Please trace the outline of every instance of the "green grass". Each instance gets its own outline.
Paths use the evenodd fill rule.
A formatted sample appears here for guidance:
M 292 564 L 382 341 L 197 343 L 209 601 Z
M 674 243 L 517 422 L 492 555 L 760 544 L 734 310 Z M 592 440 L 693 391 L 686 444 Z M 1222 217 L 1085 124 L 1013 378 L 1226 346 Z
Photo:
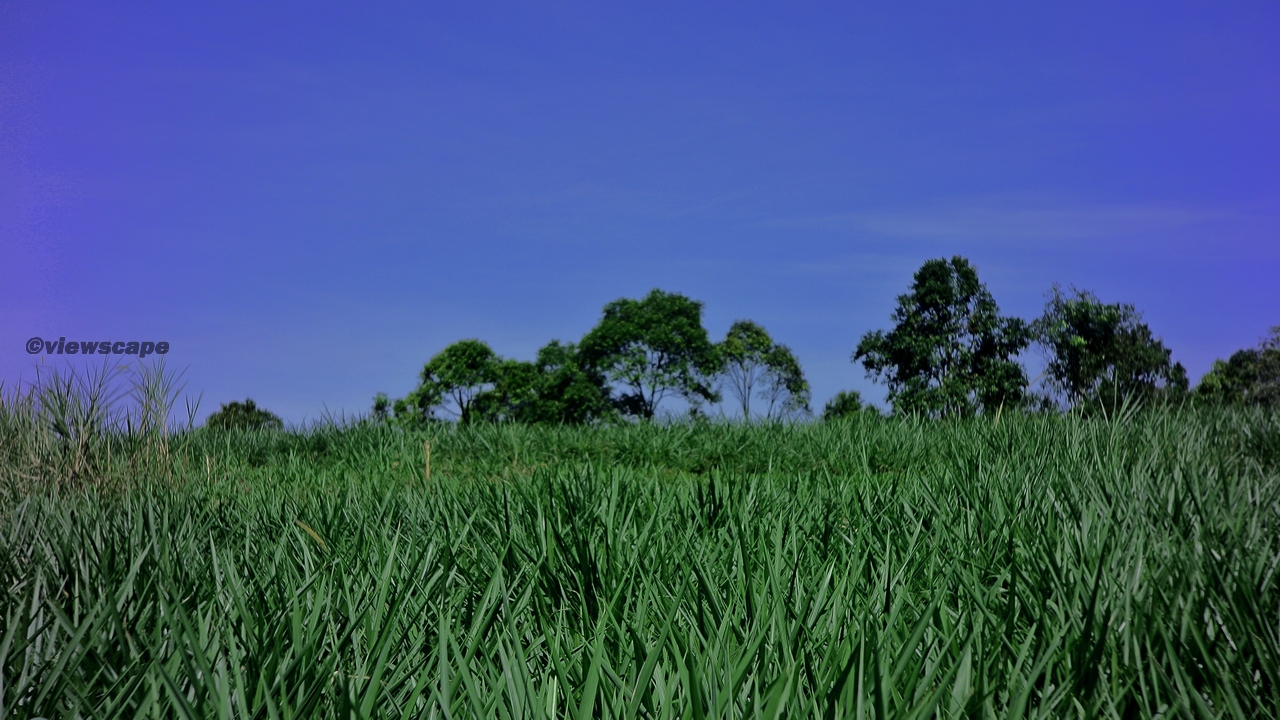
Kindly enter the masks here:
M 10 397 L 0 414 L 0 705 L 4 717 L 421 717 L 425 718 L 678 717 L 1276 717 L 1280 703 L 1280 417 L 1257 412 L 1138 413 L 1121 420 L 1009 416 L 943 424 L 862 417 L 827 425 L 684 425 L 601 428 L 441 428 L 432 436 L 358 424 L 290 433 L 104 432 L 85 439 L 50 431 L 35 408 Z M 426 478 L 424 442 L 430 440 L 431 476 Z

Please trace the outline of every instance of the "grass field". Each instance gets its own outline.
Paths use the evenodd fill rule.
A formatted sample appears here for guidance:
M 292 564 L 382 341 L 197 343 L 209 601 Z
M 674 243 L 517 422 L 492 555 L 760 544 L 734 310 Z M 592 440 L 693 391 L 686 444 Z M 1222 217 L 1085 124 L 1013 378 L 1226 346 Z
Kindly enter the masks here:
M 1276 717 L 1280 700 L 1280 417 L 1248 412 L 1145 413 L 1114 420 L 1040 416 L 941 422 L 865 418 L 815 425 L 675 424 L 586 429 L 485 427 L 417 434 L 359 424 L 280 433 L 48 432 L 11 400 L 0 415 L 0 696 L 4 717 L 415 717 L 431 718 Z

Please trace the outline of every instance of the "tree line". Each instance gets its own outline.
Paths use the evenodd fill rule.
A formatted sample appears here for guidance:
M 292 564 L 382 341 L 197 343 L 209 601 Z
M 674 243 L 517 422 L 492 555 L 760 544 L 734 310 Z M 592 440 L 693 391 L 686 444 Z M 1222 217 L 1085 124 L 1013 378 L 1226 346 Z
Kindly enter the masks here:
M 749 320 L 736 321 L 721 342 L 712 342 L 702 322 L 702 303 L 679 294 L 655 289 L 642 299 L 620 299 L 605 305 L 600 322 L 575 344 L 553 340 L 538 351 L 533 362 L 501 357 L 480 339 L 456 341 L 431 358 L 422 369 L 417 387 L 404 398 L 392 400 L 382 393 L 374 397 L 373 414 L 377 419 L 411 426 L 451 419 L 462 423 L 501 422 L 581 424 L 619 417 L 654 419 L 665 399 L 683 398 L 693 415 L 705 414 L 708 405 L 724 402 L 726 389 L 745 417 L 787 418 L 809 414 L 810 389 L 796 357 L 787 346 L 774 341 L 763 327 Z
M 1192 391 L 1185 370 L 1131 304 L 1104 303 L 1088 290 L 1052 288 L 1042 316 L 1031 321 L 1004 315 L 967 258 L 929 259 L 917 270 L 907 293 L 898 296 L 891 329 L 866 332 L 851 356 L 873 379 L 886 385 L 892 413 L 946 418 L 1015 411 L 1107 411 L 1128 403 L 1200 402 L 1280 407 L 1280 326 L 1254 348 L 1240 350 L 1212 368 Z M 417 386 L 405 397 L 393 400 L 381 392 L 374 398 L 373 417 L 408 427 L 443 421 L 581 424 L 619 418 L 654 419 L 665 400 L 681 398 L 692 416 L 705 416 L 710 405 L 729 402 L 744 418 L 793 419 L 812 416 L 810 386 L 794 353 L 753 320 L 736 320 L 722 340 L 714 343 L 702 323 L 702 302 L 657 289 L 640 299 L 618 299 L 605 306 L 599 323 L 576 343 L 549 342 L 531 362 L 502 357 L 480 339 L 465 339 L 447 346 L 424 365 Z M 876 410 L 864 403 L 856 391 L 841 391 L 820 412 L 823 419 Z M 1045 351 L 1045 371 L 1031 379 L 1018 357 L 1034 345 Z

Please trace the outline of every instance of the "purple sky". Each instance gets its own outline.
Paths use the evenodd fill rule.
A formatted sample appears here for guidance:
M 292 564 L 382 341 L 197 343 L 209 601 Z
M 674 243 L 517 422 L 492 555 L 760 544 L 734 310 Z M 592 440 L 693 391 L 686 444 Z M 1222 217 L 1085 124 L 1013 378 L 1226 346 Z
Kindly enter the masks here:
M 754 319 L 795 350 L 811 380 L 817 408 L 841 388 L 884 396 L 848 358 L 863 332 L 888 326 L 894 302 L 924 259 L 961 254 L 972 260 L 1005 312 L 1034 318 L 1054 281 L 1092 290 L 1105 300 L 1134 303 L 1196 381 L 1214 359 L 1255 343 L 1280 317 L 1280 9 L 1273 0 L 1233 3 L 897 3 L 851 11 L 846 4 L 700 4 L 268 3 L 68 3 L 55 0 L 0 0 L 0 378 L 7 388 L 34 375 L 28 337 L 168 340 L 170 367 L 187 368 L 188 389 L 205 392 L 201 416 L 246 395 L 294 423 L 331 411 L 366 412 L 376 391 L 403 397 L 425 360 L 453 340 L 479 336 L 502 355 L 528 359 L 549 339 L 576 340 L 595 323 L 605 302 L 660 287 L 704 301 L 706 325 L 717 340 L 737 317 Z

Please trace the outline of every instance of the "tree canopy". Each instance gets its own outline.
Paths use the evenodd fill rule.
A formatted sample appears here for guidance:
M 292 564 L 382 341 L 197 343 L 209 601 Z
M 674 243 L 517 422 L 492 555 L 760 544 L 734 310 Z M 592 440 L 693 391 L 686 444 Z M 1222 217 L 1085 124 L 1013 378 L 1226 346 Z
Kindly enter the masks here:
M 1085 409 L 1114 408 L 1129 400 L 1166 397 L 1186 391 L 1188 385 L 1185 371 L 1180 363 L 1172 362 L 1171 353 L 1141 320 L 1141 316 L 1131 304 L 1103 303 L 1091 292 L 1073 289 L 1069 294 L 1054 286 L 1043 315 L 1033 324 L 1037 340 L 1047 353 L 1045 376 L 1050 398 L 1064 402 L 1068 407 Z
M 706 418 L 705 404 L 723 402 L 719 387 L 726 387 L 743 419 L 810 416 L 811 389 L 795 354 L 752 320 L 736 320 L 720 343 L 712 343 L 702 322 L 703 303 L 655 288 L 641 299 L 621 298 L 605 305 L 599 322 L 577 343 L 549 342 L 532 361 L 503 358 L 478 338 L 455 342 L 430 359 L 422 369 L 418 386 L 405 398 L 393 401 L 381 392 L 373 399 L 374 419 L 412 425 L 438 421 L 585 424 L 622 415 L 653 420 L 666 399 L 681 398 L 689 404 L 689 417 Z M 1043 315 L 1033 323 L 1001 314 L 993 297 L 966 257 L 928 259 L 914 274 L 907 292 L 898 296 L 891 329 L 865 332 L 851 358 L 886 387 L 893 413 L 957 418 L 1004 409 L 1106 408 L 1133 399 L 1166 399 L 1186 396 L 1186 372 L 1130 304 L 1103 303 L 1089 291 L 1053 289 Z M 1196 389 L 1197 399 L 1228 404 L 1280 405 L 1280 329 L 1259 345 L 1218 361 Z M 1018 356 L 1034 341 L 1046 350 L 1045 392 L 1033 396 Z M 865 405 L 856 391 L 836 394 L 821 411 L 824 420 L 877 409 Z
M 957 255 L 950 260 L 934 259 L 925 262 L 914 276 L 909 293 L 900 296 L 892 318 L 896 326 L 888 332 L 878 330 L 865 334 L 859 343 L 852 359 L 861 362 L 869 375 L 888 385 L 888 398 L 897 413 L 937 416 L 967 416 L 977 412 L 1024 405 L 1028 378 L 1015 357 L 1030 343 L 1031 333 L 1026 323 L 1018 318 L 1000 316 L 995 301 L 968 260 Z
M 431 359 L 423 369 L 419 386 L 405 398 L 392 402 L 383 392 L 375 395 L 372 415 L 377 420 L 413 426 L 444 419 L 435 413 L 439 411 L 461 423 L 495 422 L 582 424 L 606 417 L 614 412 L 604 375 L 584 366 L 575 345 L 553 341 L 539 350 L 536 360 L 531 362 L 502 358 L 480 340 L 464 340 L 451 345 Z
M 879 414 L 874 406 L 864 404 L 858 391 L 847 391 L 841 390 L 825 404 L 820 419 L 825 422 L 864 413 Z
M 1227 361 L 1216 360 L 1209 372 L 1204 375 L 1195 390 L 1196 397 L 1201 400 L 1226 405 L 1254 405 L 1268 407 L 1280 407 L 1280 326 L 1271 327 L 1269 336 L 1263 338 L 1256 348 L 1242 349 L 1232 354 Z
M 451 344 L 427 362 L 420 373 L 420 383 L 406 400 L 397 402 L 395 409 L 397 417 L 415 415 L 424 420 L 435 417 L 435 411 L 441 410 L 465 425 L 472 420 L 474 403 L 481 394 L 492 389 L 497 378 L 500 359 L 485 342 L 475 339 L 466 339 Z
M 554 340 L 539 350 L 535 361 L 503 360 L 496 365 L 494 389 L 479 398 L 480 413 L 485 419 L 496 422 L 582 424 L 606 417 L 613 412 L 606 380 L 602 374 L 583 366 L 576 346 Z
M 584 366 L 600 373 L 623 390 L 614 402 L 624 414 L 651 420 L 663 399 L 670 396 L 679 396 L 694 404 L 719 401 L 718 393 L 711 387 L 711 380 L 720 370 L 719 355 L 702 324 L 702 304 L 679 294 L 655 289 L 641 300 L 620 298 L 605 306 L 601 320 L 581 341 L 580 350 Z
M 542 379 L 539 396 L 540 403 L 536 417 L 537 421 L 573 424 L 583 424 L 607 417 L 613 413 L 607 379 L 603 373 L 585 364 L 576 344 L 553 341 L 538 351 L 535 363 Z
M 810 399 L 810 387 L 804 376 L 798 360 L 787 346 L 774 342 L 763 327 L 749 320 L 737 320 L 730 328 L 725 338 L 718 346 L 724 376 L 727 380 L 730 391 L 737 400 L 744 420 L 751 419 L 751 401 L 754 397 L 767 403 L 764 416 L 768 418 L 783 417 L 807 411 Z
M 257 407 L 255 401 L 247 397 L 244 402 L 234 401 L 221 405 L 219 410 L 211 414 L 206 421 L 205 426 L 209 428 L 228 430 L 283 429 L 283 422 L 279 417 L 264 409 Z

